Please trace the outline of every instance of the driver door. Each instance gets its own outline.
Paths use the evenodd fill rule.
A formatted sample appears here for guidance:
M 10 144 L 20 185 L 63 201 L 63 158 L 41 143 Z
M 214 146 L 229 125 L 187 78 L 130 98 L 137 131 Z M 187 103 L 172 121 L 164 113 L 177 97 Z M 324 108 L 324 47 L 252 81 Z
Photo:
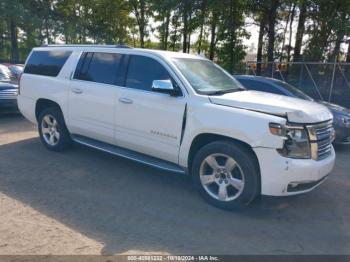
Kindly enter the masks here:
M 153 80 L 172 80 L 176 86 L 169 68 L 166 68 L 166 64 L 154 58 L 138 55 L 130 55 L 128 58 L 125 83 L 124 87 L 118 87 L 117 96 L 117 102 L 115 114 L 115 138 L 118 145 L 149 155 L 165 160 L 178 163 L 178 156 L 181 138 L 183 120 L 185 111 L 186 98 L 181 92 L 179 96 L 171 96 L 167 94 L 152 91 L 152 84 Z

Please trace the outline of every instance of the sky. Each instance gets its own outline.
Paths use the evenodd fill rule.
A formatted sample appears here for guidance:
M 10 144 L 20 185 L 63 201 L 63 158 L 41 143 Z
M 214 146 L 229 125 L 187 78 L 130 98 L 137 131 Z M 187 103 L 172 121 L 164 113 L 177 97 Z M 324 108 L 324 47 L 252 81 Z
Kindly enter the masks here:
M 249 17 L 246 17 L 245 22 L 245 27 L 246 31 L 250 34 L 250 38 L 243 38 L 243 44 L 247 47 L 246 52 L 249 54 L 255 54 L 256 52 L 258 40 L 259 31 L 259 27 L 255 24 L 253 19 Z M 151 30 L 149 37 L 152 42 L 158 42 L 157 34 L 156 30 Z M 298 20 L 294 21 L 292 31 L 293 29 L 292 40 L 292 47 L 295 42 L 295 34 L 297 30 L 297 21 Z M 160 25 L 160 22 L 155 22 L 152 17 L 149 21 L 150 28 L 155 28 Z M 196 43 L 198 36 L 198 32 L 194 32 L 191 36 L 191 44 Z M 276 31 L 283 31 L 286 23 L 283 23 L 276 27 Z M 343 52 L 347 52 L 347 44 L 342 44 L 341 49 Z M 285 43 L 289 43 L 289 27 L 286 35 L 286 39 Z M 65 43 L 59 37 L 55 40 L 59 43 Z M 307 40 L 304 36 L 304 41 Z M 281 43 L 279 47 L 281 49 Z

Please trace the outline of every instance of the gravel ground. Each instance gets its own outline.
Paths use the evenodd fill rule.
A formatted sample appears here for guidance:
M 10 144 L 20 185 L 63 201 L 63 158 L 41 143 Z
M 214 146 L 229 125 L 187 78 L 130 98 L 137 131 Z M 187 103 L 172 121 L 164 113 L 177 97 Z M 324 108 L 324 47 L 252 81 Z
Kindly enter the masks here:
M 320 187 L 312 192 L 301 196 L 282 198 L 264 198 L 243 210 L 232 212 L 223 211 L 206 204 L 194 190 L 189 177 L 164 172 L 154 169 L 78 145 L 64 153 L 49 152 L 40 144 L 35 127 L 18 115 L 1 115 L 0 120 L 0 255 L 51 254 L 63 255 L 70 254 L 132 254 L 136 253 L 171 254 L 350 254 L 350 193 L 350 147 L 338 147 L 336 167 L 329 179 Z

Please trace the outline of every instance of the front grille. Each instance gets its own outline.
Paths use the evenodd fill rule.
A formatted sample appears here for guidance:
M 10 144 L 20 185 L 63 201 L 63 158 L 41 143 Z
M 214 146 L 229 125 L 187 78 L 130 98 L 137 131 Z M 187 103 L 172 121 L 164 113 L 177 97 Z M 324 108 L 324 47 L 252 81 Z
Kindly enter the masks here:
M 317 128 L 316 130 L 316 134 L 317 140 L 321 140 L 326 139 L 330 137 L 332 133 L 332 127 L 331 123 L 330 125 L 327 124 L 326 126 Z
M 0 97 L 1 101 L 3 99 L 9 100 L 16 99 L 18 93 L 17 89 L 8 89 L 0 91 Z
M 307 127 L 308 129 L 310 140 L 311 149 L 312 157 L 315 160 L 321 160 L 326 158 L 331 155 L 332 149 L 332 143 L 334 134 L 334 130 L 332 125 L 332 121 L 328 121 L 330 122 L 320 123 L 322 124 L 311 125 Z
M 332 143 L 331 139 L 327 139 L 320 141 L 316 144 L 318 144 L 318 149 L 317 154 L 318 160 L 321 160 L 327 157 L 331 154 L 332 147 L 331 143 Z

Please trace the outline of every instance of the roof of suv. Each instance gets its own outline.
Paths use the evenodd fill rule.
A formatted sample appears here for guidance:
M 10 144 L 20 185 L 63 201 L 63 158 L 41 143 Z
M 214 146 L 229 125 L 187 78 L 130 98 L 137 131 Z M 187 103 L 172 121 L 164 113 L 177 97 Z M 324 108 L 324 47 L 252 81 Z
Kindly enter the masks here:
M 114 45 L 65 45 L 48 45 L 34 48 L 33 50 L 47 50 L 68 49 L 74 51 L 85 51 L 96 52 L 98 51 L 109 52 L 112 50 L 118 52 L 129 54 L 140 54 L 145 53 L 157 55 L 166 58 L 186 58 L 199 59 L 206 60 L 206 58 L 198 55 L 188 54 L 189 53 L 176 52 L 160 50 L 149 49 L 135 48 L 130 48 L 126 46 L 120 45 L 122 46 Z

